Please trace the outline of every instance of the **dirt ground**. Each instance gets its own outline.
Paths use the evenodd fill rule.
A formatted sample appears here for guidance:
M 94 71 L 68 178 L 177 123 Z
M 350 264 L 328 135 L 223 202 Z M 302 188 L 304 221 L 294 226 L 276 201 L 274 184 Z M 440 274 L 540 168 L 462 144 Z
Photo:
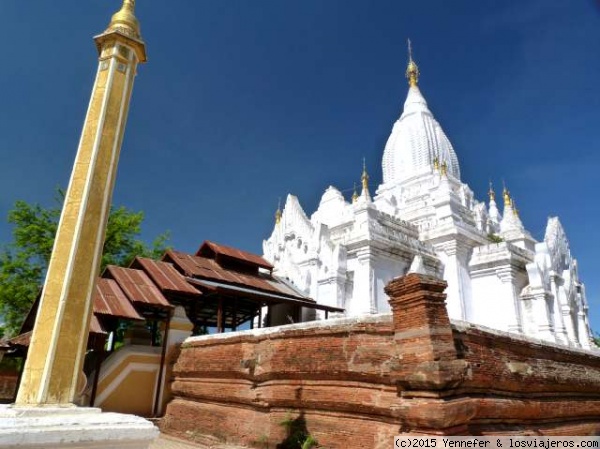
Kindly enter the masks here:
M 150 447 L 150 449 L 249 449 L 245 447 L 233 445 L 228 445 L 214 441 L 209 438 L 203 438 L 196 442 L 192 442 L 161 433 L 159 437 Z

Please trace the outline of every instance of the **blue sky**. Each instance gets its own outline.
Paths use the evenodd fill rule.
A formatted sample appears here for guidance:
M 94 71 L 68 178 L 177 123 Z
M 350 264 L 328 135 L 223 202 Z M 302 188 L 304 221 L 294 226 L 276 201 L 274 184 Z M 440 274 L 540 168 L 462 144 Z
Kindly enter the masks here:
M 519 207 L 524 224 L 538 240 L 542 238 L 548 216 L 560 215 L 587 288 L 593 327 L 600 330 L 600 286 L 596 258 L 600 251 L 596 224 L 600 219 L 599 187 L 600 145 L 598 130 L 600 103 L 600 5 L 599 1 L 536 0 L 423 0 L 419 2 L 334 0 L 180 0 L 174 1 L 138 0 L 138 13 L 150 60 L 138 72 L 113 202 L 145 213 L 144 237 L 149 238 L 170 229 L 174 248 L 194 252 L 203 240 L 209 239 L 260 253 L 262 240 L 270 234 L 278 198 L 294 192 L 310 215 L 325 188 L 332 183 L 350 196 L 353 182 L 358 181 L 364 156 L 374 185 L 380 183 L 382 149 L 406 97 L 406 37 L 412 38 L 415 58 L 421 69 L 420 88 L 458 153 L 463 178 L 483 200 L 490 177 L 498 188 L 504 178 Z M 67 186 L 97 63 L 93 36 L 104 29 L 120 0 L 0 1 L 3 67 L 0 73 L 0 217 L 4 217 L 17 199 L 51 205 L 55 186 Z M 0 243 L 10 240 L 10 227 L 0 221 Z

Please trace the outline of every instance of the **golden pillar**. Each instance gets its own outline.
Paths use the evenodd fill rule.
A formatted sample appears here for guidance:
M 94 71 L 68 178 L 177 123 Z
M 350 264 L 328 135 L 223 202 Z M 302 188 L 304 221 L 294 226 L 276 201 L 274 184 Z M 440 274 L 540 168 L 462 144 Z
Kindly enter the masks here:
M 105 32 L 95 37 L 99 53 L 99 65 L 57 232 L 36 321 L 17 399 L 16 406 L 69 405 L 73 403 L 85 353 L 92 307 L 92 295 L 99 269 L 117 166 L 137 64 L 146 61 L 145 45 L 141 38 L 139 24 L 134 14 L 135 0 L 124 0 L 122 7 L 113 17 Z

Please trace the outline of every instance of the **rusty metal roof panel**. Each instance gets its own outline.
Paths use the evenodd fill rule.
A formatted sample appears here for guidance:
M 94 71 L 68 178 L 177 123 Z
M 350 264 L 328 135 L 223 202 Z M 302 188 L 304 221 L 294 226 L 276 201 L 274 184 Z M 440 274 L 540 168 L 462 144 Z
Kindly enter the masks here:
M 260 256 L 248 252 L 224 245 L 219 244 L 206 240 L 201 246 L 195 256 L 202 256 L 204 247 L 208 247 L 218 255 L 222 255 L 247 263 L 271 270 L 275 267 Z
M 27 332 L 23 333 L 12 338 L 8 340 L 9 345 L 14 346 L 22 346 L 27 347 L 29 346 L 32 334 L 32 330 Z
M 344 312 L 343 308 L 318 304 L 314 300 L 307 298 L 302 299 L 298 298 L 292 298 L 274 293 L 269 293 L 246 287 L 235 286 L 207 280 L 192 280 L 192 282 L 207 288 L 214 288 L 243 295 L 251 295 L 261 297 L 265 300 L 274 300 L 277 302 L 281 302 L 317 309 L 338 312 Z
M 120 318 L 135 320 L 145 320 L 140 316 L 131 303 L 116 281 L 112 279 L 100 278 L 97 282 L 93 303 L 93 309 L 95 314 L 114 316 Z
M 150 306 L 164 309 L 173 307 L 171 305 L 161 292 L 144 271 L 135 269 L 112 266 L 107 266 L 107 273 L 114 279 L 130 301 L 137 304 Z
M 98 318 L 95 314 L 93 314 L 91 320 L 90 324 L 89 333 L 93 334 L 102 335 L 107 335 L 106 331 L 101 324 Z
M 167 291 L 187 295 L 196 296 L 200 296 L 202 292 L 200 292 L 186 281 L 183 275 L 176 270 L 171 263 L 161 261 L 157 261 L 147 258 L 137 257 L 136 261 L 154 282 L 162 291 Z
M 33 331 L 28 331 L 12 338 L 7 341 L 11 347 L 18 346 L 25 347 L 29 347 Z M 106 331 L 101 324 L 96 316 L 92 314 L 89 331 L 90 334 L 103 335 L 107 335 Z
M 215 260 L 198 256 L 194 256 L 180 252 L 171 250 L 166 253 L 166 257 L 169 259 L 183 271 L 186 276 L 223 282 L 242 286 L 246 286 L 273 293 L 286 295 L 294 298 L 305 299 L 309 299 L 297 291 L 290 288 L 268 273 L 248 274 L 221 267 Z
M 316 302 L 313 299 L 306 296 L 297 288 L 294 286 L 281 281 L 279 278 L 273 277 L 273 279 L 266 280 L 273 288 L 278 290 L 280 293 L 304 299 L 312 302 Z

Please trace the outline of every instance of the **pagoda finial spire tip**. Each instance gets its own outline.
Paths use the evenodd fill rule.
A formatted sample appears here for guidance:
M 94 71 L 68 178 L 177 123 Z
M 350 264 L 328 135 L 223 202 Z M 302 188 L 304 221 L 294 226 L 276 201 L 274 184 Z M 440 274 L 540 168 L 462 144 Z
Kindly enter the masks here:
M 369 177 L 366 166 L 366 160 L 363 156 L 363 169 L 361 177 L 362 191 L 362 195 L 368 197 L 366 198 L 370 198 L 369 187 Z
M 504 203 L 505 207 L 512 207 L 512 201 L 510 193 L 506 186 L 506 185 L 503 179 L 503 195 Z
M 495 192 L 493 188 L 493 185 L 491 180 L 489 180 L 489 188 L 488 192 L 490 200 L 491 201 L 495 201 Z
M 408 54 L 409 58 L 408 65 L 406 71 L 406 77 L 408 80 L 411 87 L 417 86 L 420 73 L 417 64 L 414 62 L 412 52 L 412 44 L 409 38 L 407 42 L 408 44 Z
M 281 198 L 278 199 L 278 204 L 277 209 L 275 213 L 275 223 L 278 224 L 281 222 L 282 213 L 281 208 Z

